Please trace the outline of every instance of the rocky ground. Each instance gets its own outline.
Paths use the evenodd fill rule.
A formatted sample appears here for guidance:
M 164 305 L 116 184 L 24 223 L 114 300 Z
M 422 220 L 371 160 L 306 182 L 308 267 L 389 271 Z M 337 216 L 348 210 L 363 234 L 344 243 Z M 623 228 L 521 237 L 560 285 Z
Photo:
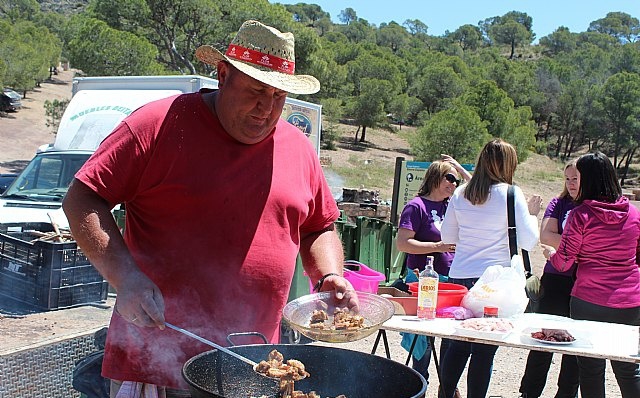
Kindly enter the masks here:
M 46 82 L 22 100 L 24 108 L 5 117 L 0 117 L 0 139 L 4 147 L 0 154 L 0 172 L 19 172 L 32 157 L 38 146 L 52 142 L 55 137 L 45 123 L 44 100 L 65 99 L 71 98 L 71 81 L 74 71 L 61 71 L 50 82 Z M 96 308 L 88 307 L 71 310 L 37 313 L 15 317 L 0 317 L 0 352 L 16 346 L 27 346 L 47 339 L 58 338 L 105 325 L 111 309 L 100 309 L 95 315 Z M 561 168 L 546 157 L 535 155 L 518 167 L 518 182 L 526 194 L 540 194 L 546 204 L 562 188 Z M 490 397 L 517 397 L 519 383 L 523 372 L 528 351 L 510 348 L 500 348 L 493 367 L 493 376 L 489 392 Z M 381 162 L 388 162 L 392 168 L 396 156 L 407 156 L 407 143 L 398 139 L 396 135 L 380 131 L 367 132 L 370 143 L 366 151 L 344 148 L 326 153 L 334 163 L 345 162 L 351 156 L 360 156 L 363 161 L 370 159 Z M 398 333 L 388 333 L 392 359 L 405 363 L 407 352 L 400 347 L 400 337 Z M 560 357 L 556 356 L 549 375 L 547 388 L 543 397 L 554 397 Z M 376 334 L 359 342 L 343 344 L 339 347 L 370 353 Z M 613 374 L 608 366 L 607 381 L 607 397 L 620 397 Z M 436 398 L 437 377 L 433 363 L 430 370 L 432 383 L 427 392 L 427 397 Z M 533 261 L 539 274 L 543 261 L 540 250 L 532 252 Z M 459 387 L 464 397 L 466 390 L 466 385 L 463 381 Z M 344 141 L 348 141 L 353 133 L 346 128 L 345 133 L 349 135 Z M 377 354 L 383 355 L 383 347 L 379 346 Z

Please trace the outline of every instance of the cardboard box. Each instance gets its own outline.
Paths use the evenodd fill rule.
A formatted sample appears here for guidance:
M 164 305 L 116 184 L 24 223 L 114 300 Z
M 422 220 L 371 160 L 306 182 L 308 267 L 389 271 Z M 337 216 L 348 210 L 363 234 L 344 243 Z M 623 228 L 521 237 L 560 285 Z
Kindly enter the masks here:
M 381 295 L 393 302 L 395 309 L 395 315 L 417 315 L 417 297 L 393 287 L 380 286 L 378 289 L 378 295 Z

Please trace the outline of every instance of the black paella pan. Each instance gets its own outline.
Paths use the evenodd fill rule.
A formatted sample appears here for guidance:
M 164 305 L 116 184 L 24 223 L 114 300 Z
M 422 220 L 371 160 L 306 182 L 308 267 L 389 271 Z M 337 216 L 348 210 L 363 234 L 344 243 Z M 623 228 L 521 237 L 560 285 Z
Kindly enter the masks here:
M 282 353 L 285 359 L 297 359 L 304 363 L 311 376 L 295 383 L 295 389 L 307 393 L 313 390 L 322 397 L 335 397 L 342 394 L 349 398 L 411 398 L 424 397 L 427 385 L 426 381 L 418 372 L 402 364 L 385 358 L 356 351 L 324 346 L 279 344 L 236 345 L 228 349 L 257 362 L 265 359 L 274 348 Z M 194 398 L 245 398 L 266 396 L 276 398 L 279 393 L 278 382 L 260 375 L 244 363 L 228 355 L 220 355 L 218 350 L 211 350 L 198 355 L 188 360 L 183 367 L 182 373 Z

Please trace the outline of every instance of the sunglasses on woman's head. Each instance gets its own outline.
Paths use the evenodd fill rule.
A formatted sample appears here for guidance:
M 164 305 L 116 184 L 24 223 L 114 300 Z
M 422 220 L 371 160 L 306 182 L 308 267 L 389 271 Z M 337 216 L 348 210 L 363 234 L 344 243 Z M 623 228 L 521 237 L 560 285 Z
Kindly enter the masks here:
M 461 181 L 458 179 L 452 174 L 446 174 L 444 177 L 447 181 L 458 186 L 460 186 L 459 185 Z

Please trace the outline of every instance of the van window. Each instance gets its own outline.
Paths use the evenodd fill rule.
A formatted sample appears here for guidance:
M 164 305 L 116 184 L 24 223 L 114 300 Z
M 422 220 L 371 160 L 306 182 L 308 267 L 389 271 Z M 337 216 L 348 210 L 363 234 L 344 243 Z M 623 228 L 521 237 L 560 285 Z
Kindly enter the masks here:
M 86 161 L 91 154 L 74 153 L 74 154 L 65 153 L 49 154 L 43 153 L 37 155 L 27 166 L 10 187 L 5 192 L 3 196 L 9 196 L 13 195 L 22 196 L 27 196 L 33 200 L 61 200 L 65 194 L 75 174 Z
M 59 180 L 61 173 L 63 160 L 59 158 L 43 158 L 40 164 L 40 167 L 35 170 L 37 174 L 33 177 L 32 184 L 34 185 L 30 188 L 43 189 L 49 189 L 59 187 Z

